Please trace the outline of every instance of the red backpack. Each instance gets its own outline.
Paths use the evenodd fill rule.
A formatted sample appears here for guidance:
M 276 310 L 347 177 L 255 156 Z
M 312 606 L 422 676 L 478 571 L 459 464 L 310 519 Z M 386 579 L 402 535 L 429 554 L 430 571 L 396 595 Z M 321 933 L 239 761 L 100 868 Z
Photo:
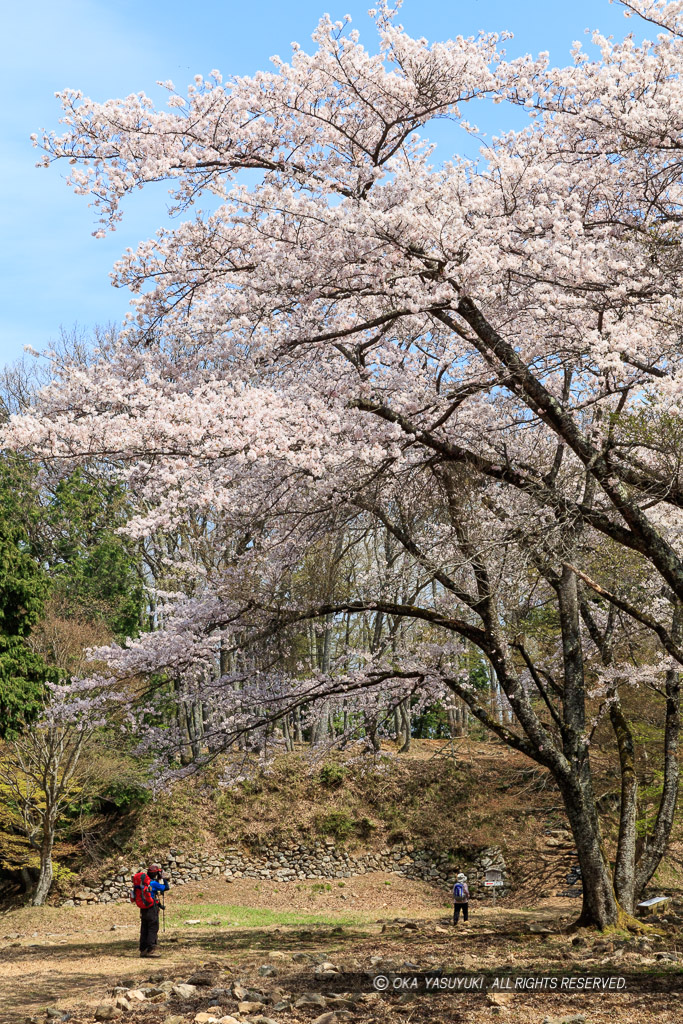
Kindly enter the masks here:
M 139 909 L 148 909 L 154 906 L 155 901 L 150 888 L 150 879 L 145 871 L 139 871 L 132 877 L 133 889 L 130 895 L 130 902 L 135 904 Z

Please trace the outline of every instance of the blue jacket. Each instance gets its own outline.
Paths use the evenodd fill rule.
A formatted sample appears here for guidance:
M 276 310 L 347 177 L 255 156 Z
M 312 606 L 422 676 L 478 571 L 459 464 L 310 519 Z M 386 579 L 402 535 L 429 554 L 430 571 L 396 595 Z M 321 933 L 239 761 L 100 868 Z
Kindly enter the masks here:
M 152 879 L 150 881 L 150 890 L 152 895 L 157 903 L 161 902 L 160 898 L 161 894 L 168 890 L 170 887 L 168 881 Z

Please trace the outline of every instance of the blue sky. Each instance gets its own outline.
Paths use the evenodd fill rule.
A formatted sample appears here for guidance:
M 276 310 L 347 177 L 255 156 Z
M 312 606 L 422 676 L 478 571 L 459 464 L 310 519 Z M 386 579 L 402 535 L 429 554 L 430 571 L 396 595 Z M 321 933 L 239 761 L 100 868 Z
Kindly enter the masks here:
M 60 330 L 119 321 L 127 310 L 127 293 L 111 287 L 109 272 L 120 251 L 151 235 L 166 220 L 163 194 L 158 190 L 133 196 L 119 229 L 104 240 L 93 239 L 94 215 L 83 197 L 75 197 L 63 183 L 64 169 L 59 164 L 46 171 L 34 168 L 37 155 L 28 138 L 32 132 L 56 127 L 60 109 L 53 92 L 68 86 L 100 100 L 143 90 L 155 96 L 154 82 L 171 78 L 180 89 L 196 74 L 218 68 L 225 74 L 247 74 L 267 65 L 270 55 L 288 56 L 293 39 L 309 49 L 311 32 L 323 11 L 338 19 L 349 12 L 369 48 L 374 44 L 366 12 L 371 0 L 257 0 L 208 0 L 194 4 L 168 0 L 34 0 L 4 6 L 0 78 L 5 99 L 1 112 L 0 199 L 0 363 L 19 359 L 26 344 L 43 351 Z M 434 40 L 484 30 L 512 30 L 516 38 L 507 46 L 510 54 L 549 49 L 554 63 L 566 63 L 572 41 L 583 38 L 586 27 L 621 35 L 635 24 L 624 21 L 621 9 L 603 0 L 575 0 L 566 4 L 546 0 L 405 0 L 400 19 L 410 33 Z M 472 114 L 482 126 L 481 107 Z

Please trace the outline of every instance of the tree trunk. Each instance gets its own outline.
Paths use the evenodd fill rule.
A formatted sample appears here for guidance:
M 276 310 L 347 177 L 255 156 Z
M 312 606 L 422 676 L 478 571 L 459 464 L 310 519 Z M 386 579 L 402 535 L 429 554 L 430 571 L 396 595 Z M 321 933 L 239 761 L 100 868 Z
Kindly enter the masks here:
M 403 700 L 399 707 L 402 725 L 403 741 L 399 749 L 399 753 L 405 753 L 409 752 L 411 744 L 411 730 L 410 709 L 409 700 Z
M 619 833 L 614 874 L 614 888 L 620 906 L 631 915 L 634 911 L 636 894 L 635 890 L 636 830 L 638 786 L 635 763 L 635 752 L 632 732 L 619 704 L 614 704 L 610 710 L 610 716 L 617 742 L 621 773 L 621 796 Z
M 638 899 L 653 875 L 666 851 L 674 821 L 678 796 L 680 772 L 679 757 L 679 742 L 681 721 L 680 710 L 681 684 L 679 671 L 671 670 L 666 674 L 666 715 L 664 749 L 664 783 L 656 820 L 652 833 L 646 836 L 640 858 L 636 867 L 635 894 Z
M 52 854 L 54 838 L 54 826 L 50 820 L 45 820 L 43 826 L 44 832 L 41 847 L 41 859 L 39 876 L 31 900 L 33 906 L 43 906 L 52 886 L 53 877 Z
M 376 717 L 365 712 L 363 714 L 365 731 L 375 753 L 379 753 L 381 749 L 381 742 L 378 735 L 378 722 Z
M 558 780 L 575 842 L 582 876 L 583 894 L 582 912 L 574 927 L 586 927 L 595 926 L 603 930 L 618 923 L 621 914 L 614 890 L 610 867 L 604 855 L 599 823 L 589 770 L 586 768 L 572 773 L 568 779 Z
M 286 713 L 280 720 L 286 751 L 291 753 L 293 750 L 293 743 L 290 730 L 288 716 Z

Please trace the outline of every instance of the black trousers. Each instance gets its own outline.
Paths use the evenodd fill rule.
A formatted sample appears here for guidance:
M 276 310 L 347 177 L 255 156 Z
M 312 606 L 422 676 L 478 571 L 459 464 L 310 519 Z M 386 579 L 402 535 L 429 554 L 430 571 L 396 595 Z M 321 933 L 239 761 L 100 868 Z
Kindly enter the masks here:
M 463 920 L 468 922 L 468 903 L 454 903 L 454 915 L 453 922 L 457 926 L 459 919 L 461 909 L 463 913 Z
M 159 905 L 155 903 L 151 908 L 145 908 L 140 910 L 140 919 L 141 923 L 140 932 L 140 952 L 148 952 L 156 947 L 159 927 Z

